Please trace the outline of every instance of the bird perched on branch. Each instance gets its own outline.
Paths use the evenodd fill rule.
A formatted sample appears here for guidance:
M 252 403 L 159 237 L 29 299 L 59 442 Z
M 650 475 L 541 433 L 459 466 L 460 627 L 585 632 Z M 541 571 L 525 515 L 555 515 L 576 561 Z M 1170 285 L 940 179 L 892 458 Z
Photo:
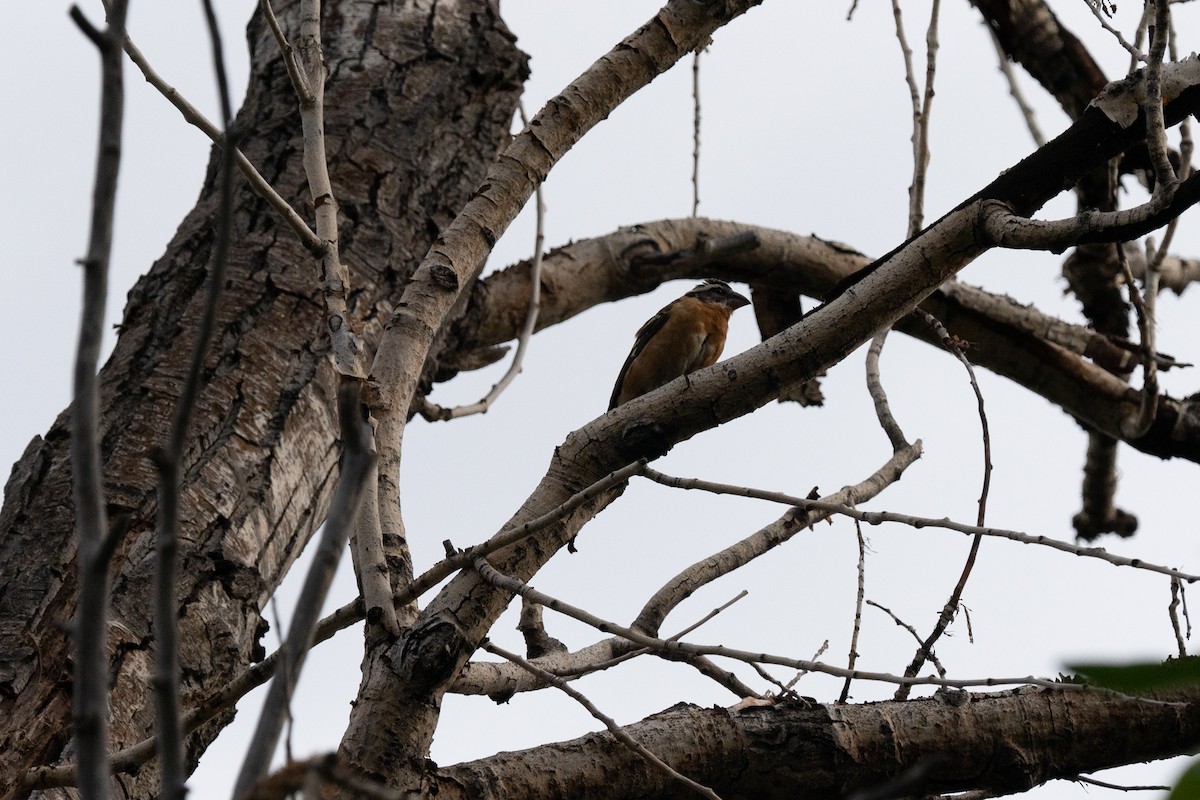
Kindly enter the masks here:
M 634 345 L 618 376 L 610 401 L 609 410 L 678 378 L 716 362 L 724 347 L 731 313 L 738 308 L 749 304 L 749 300 L 731 289 L 727 283 L 717 280 L 707 280 L 665 307 L 638 329 Z

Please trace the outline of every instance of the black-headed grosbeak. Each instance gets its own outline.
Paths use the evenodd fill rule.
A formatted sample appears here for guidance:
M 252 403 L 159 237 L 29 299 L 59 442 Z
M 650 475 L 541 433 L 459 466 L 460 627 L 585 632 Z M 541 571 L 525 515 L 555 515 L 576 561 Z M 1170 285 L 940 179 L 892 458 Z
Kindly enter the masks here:
M 749 300 L 731 289 L 727 283 L 717 280 L 707 280 L 669 304 L 646 322 L 637 332 L 634 345 L 618 376 L 610 401 L 609 410 L 682 376 L 715 363 L 724 348 L 731 313 L 739 307 L 749 304 Z

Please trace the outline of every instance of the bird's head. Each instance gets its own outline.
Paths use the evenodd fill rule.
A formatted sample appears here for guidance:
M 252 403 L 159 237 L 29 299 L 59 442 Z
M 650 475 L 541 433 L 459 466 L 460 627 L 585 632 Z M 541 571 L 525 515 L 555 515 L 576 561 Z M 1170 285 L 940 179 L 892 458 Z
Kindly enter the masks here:
M 713 279 L 709 279 L 700 284 L 686 294 L 707 303 L 722 305 L 728 307 L 731 311 L 751 303 L 747 298 L 736 292 L 724 281 Z

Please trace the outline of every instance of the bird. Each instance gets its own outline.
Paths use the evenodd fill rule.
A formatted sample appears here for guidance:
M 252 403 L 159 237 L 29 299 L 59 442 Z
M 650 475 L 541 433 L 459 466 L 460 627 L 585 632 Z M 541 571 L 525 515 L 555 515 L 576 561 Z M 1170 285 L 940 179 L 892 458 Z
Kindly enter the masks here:
M 709 279 L 666 306 L 642 325 L 635 335 L 635 343 L 619 373 L 610 399 L 609 410 L 664 385 L 674 379 L 715 363 L 724 348 L 730 317 L 733 311 L 750 303 L 748 299 L 735 291 L 724 281 Z

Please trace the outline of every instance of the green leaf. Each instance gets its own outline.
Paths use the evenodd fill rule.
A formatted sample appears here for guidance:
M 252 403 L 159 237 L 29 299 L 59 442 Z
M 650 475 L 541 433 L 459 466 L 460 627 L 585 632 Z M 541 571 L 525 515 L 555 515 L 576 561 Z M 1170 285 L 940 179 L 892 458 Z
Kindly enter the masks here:
M 1168 796 L 1168 800 L 1200 800 L 1200 761 L 1194 761 L 1180 777 Z
M 1186 686 L 1200 686 L 1200 657 L 1187 657 L 1180 659 L 1170 659 L 1164 662 L 1134 663 L 1121 665 L 1115 664 L 1080 664 L 1067 666 L 1089 684 L 1125 693 L 1137 694 L 1178 688 Z

